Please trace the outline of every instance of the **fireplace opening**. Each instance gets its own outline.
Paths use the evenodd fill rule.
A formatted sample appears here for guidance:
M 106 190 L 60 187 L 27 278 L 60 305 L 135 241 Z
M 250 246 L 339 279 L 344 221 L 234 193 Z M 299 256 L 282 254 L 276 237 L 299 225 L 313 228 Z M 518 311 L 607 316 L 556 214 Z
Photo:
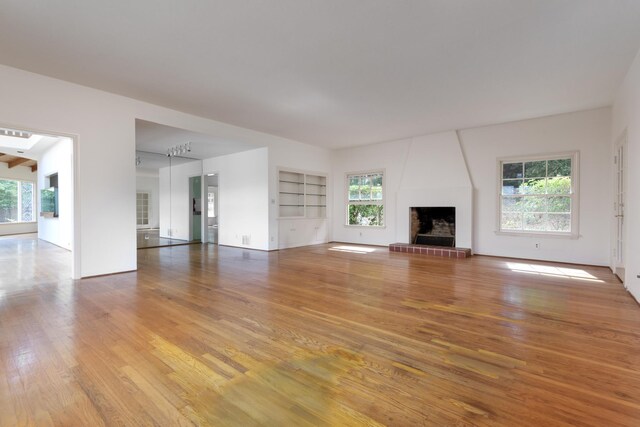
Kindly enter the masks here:
M 415 244 L 450 247 L 455 247 L 455 207 L 410 207 L 410 243 Z

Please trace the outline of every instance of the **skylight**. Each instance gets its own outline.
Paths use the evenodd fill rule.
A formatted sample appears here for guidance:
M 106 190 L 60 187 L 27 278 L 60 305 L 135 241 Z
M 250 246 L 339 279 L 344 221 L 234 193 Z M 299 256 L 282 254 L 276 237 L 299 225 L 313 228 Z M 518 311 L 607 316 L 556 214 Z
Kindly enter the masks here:
M 5 133 L 7 132 L 1 132 L 7 129 L 0 129 L 0 148 L 8 148 L 25 151 L 30 149 L 44 137 L 42 135 L 32 134 L 28 134 L 31 135 L 27 137 L 21 136 L 10 136 Z

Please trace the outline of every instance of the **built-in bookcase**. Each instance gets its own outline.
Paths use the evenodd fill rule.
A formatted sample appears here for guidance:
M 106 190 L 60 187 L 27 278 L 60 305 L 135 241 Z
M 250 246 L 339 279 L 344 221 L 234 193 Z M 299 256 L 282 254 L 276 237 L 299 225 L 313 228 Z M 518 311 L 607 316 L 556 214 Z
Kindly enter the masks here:
M 326 180 L 325 176 L 282 170 L 279 171 L 279 218 L 326 218 L 327 193 Z
M 299 173 L 286 171 L 279 171 L 279 217 L 305 217 L 305 177 L 303 173 Z
M 326 178 L 325 176 L 306 174 L 305 177 L 305 195 L 306 217 L 311 218 L 326 218 L 326 213 L 327 195 Z

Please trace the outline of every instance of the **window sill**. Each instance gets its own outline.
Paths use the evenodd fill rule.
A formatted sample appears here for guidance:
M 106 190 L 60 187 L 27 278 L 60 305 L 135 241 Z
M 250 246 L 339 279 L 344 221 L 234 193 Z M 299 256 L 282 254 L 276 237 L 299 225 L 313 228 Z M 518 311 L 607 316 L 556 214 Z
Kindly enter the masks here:
M 356 225 L 344 224 L 344 227 L 347 228 L 355 228 L 374 229 L 385 229 L 386 227 L 386 225 L 378 226 L 372 226 L 360 225 Z
M 542 232 L 537 232 L 515 231 L 504 231 L 501 230 L 493 232 L 497 235 L 519 237 L 551 238 L 554 238 L 576 240 L 580 238 L 580 235 L 577 233 L 564 233 Z

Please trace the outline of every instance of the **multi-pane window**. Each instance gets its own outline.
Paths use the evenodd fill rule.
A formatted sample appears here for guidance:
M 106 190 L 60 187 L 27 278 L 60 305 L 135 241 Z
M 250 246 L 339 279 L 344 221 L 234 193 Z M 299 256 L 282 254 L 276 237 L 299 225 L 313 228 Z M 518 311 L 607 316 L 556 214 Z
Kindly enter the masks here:
M 370 172 L 372 173 L 352 174 L 347 174 L 347 192 L 348 196 L 347 207 L 347 225 L 368 226 L 384 226 L 384 220 L 383 178 L 383 172 Z
M 10 223 L 31 222 L 35 221 L 34 216 L 34 182 L 0 179 L 0 223 Z
M 149 226 L 149 204 L 150 194 L 147 192 L 137 192 L 136 200 L 137 220 L 137 226 Z
M 501 174 L 500 181 L 500 231 L 512 232 L 567 234 L 576 233 L 573 226 L 577 208 L 575 186 L 576 155 L 566 155 L 564 156 L 518 161 L 505 160 L 500 163 Z

